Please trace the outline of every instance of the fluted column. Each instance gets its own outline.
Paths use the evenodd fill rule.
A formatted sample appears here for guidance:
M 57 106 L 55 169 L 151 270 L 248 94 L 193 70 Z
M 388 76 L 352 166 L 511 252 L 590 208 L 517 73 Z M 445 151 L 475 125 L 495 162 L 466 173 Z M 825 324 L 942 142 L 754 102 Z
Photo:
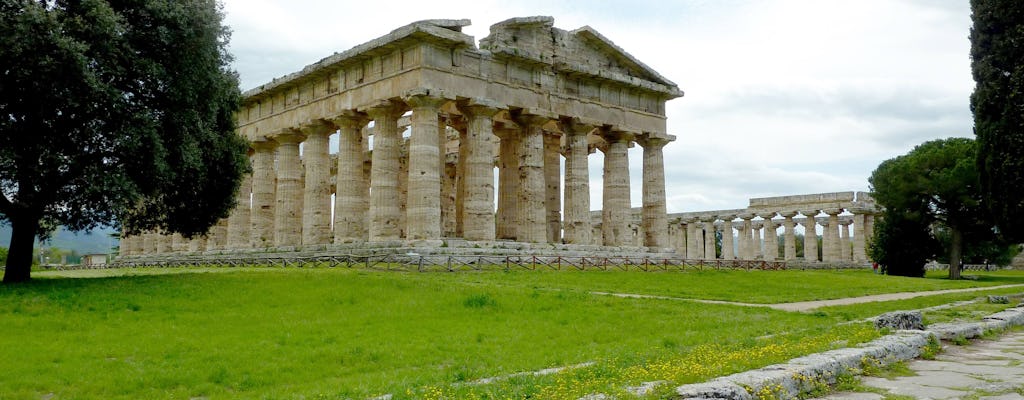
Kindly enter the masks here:
M 740 227 L 737 230 L 739 231 L 738 236 L 738 247 L 739 253 L 737 258 L 745 260 L 753 259 L 753 246 L 751 233 L 752 231 L 752 223 L 751 219 L 755 216 L 752 214 L 741 214 L 736 216 L 742 220 Z
M 843 261 L 847 262 L 852 260 L 851 256 L 851 252 L 849 232 L 849 226 L 853 222 L 850 220 L 840 220 L 839 223 L 839 261 Z
M 466 147 L 466 159 L 464 175 L 465 181 L 464 189 L 465 199 L 463 206 L 463 237 L 468 240 L 485 241 L 495 239 L 494 191 L 493 128 L 493 116 L 500 110 L 495 102 L 477 100 L 466 104 L 460 105 L 459 109 L 468 117 L 468 127 L 465 143 L 459 144 Z
M 823 237 L 823 241 L 825 244 L 823 251 L 823 260 L 832 262 L 841 261 L 841 255 L 839 235 L 839 229 L 840 227 L 838 215 L 843 211 L 840 209 L 827 209 L 823 211 L 828 215 L 828 226 Z
M 589 150 L 588 135 L 594 129 L 593 125 L 585 124 L 573 119 L 562 118 L 561 125 L 567 136 L 567 144 L 565 180 L 565 234 L 566 242 L 572 244 L 589 244 L 593 241 L 590 214 L 589 166 L 588 162 Z
M 368 231 L 366 225 L 369 203 L 366 196 L 367 186 L 366 178 L 363 173 L 364 163 L 364 138 L 362 132 L 368 121 L 367 114 L 352 111 L 346 111 L 331 120 L 339 129 L 339 150 L 337 160 L 337 171 L 335 185 L 334 235 L 333 240 L 335 244 L 366 240 Z
M 866 237 L 867 233 L 865 229 L 865 214 L 863 209 L 852 209 L 850 210 L 853 214 L 853 228 L 852 261 L 859 263 L 863 263 L 867 262 L 866 249 Z
M 752 252 L 751 259 L 758 260 L 763 258 L 763 252 L 762 248 L 764 244 L 761 235 L 761 231 L 764 226 L 764 221 L 751 221 L 752 233 L 751 242 L 751 248 Z
M 438 110 L 447 100 L 428 94 L 425 89 L 411 94 L 406 100 L 412 109 L 410 142 L 409 149 L 409 167 L 407 205 L 407 239 L 439 239 L 441 235 L 441 156 L 442 152 L 438 128 Z
M 818 261 L 817 239 L 816 224 L 815 217 L 819 210 L 807 210 L 800 213 L 806 216 L 804 223 L 805 230 L 804 245 L 804 257 L 805 261 L 814 262 Z
M 252 187 L 251 244 L 253 248 L 264 248 L 274 246 L 274 232 L 276 191 L 275 152 L 278 145 L 276 141 L 267 139 L 251 142 L 254 150 L 253 161 Z
M 773 212 L 761 215 L 764 219 L 763 223 L 764 231 L 763 258 L 764 260 L 773 261 L 779 258 L 777 234 L 777 226 L 772 219 L 775 213 Z
M 697 239 L 699 220 L 691 218 L 686 221 L 686 253 L 688 258 L 695 259 L 703 258 L 700 255 L 701 251 L 699 250 L 702 246 L 702 242 Z
M 722 259 L 731 260 L 735 259 L 735 249 L 733 231 L 733 220 L 737 217 L 734 215 L 725 215 L 719 216 L 723 221 L 722 244 Z
M 330 197 L 332 189 L 332 185 L 330 172 L 329 137 L 336 129 L 332 123 L 319 119 L 305 121 L 298 127 L 305 138 L 302 153 L 302 162 L 304 169 L 303 201 L 301 210 L 302 228 L 301 245 L 321 245 L 333 242 L 333 235 L 331 231 L 331 210 Z
M 716 259 L 717 257 L 715 246 L 715 227 L 714 225 L 715 217 L 710 217 L 702 219 L 704 230 L 704 259 Z
M 628 146 L 634 135 L 627 132 L 607 130 L 601 133 L 607 144 L 602 150 L 605 155 L 604 163 L 602 219 L 604 245 L 609 246 L 623 246 L 629 243 L 629 231 L 628 227 L 631 206 L 630 199 L 630 187 L 628 157 Z
M 466 174 L 467 167 L 466 167 L 469 156 L 468 135 L 468 127 L 465 122 L 465 118 L 453 119 L 453 126 L 458 132 L 458 155 L 456 167 L 456 175 L 455 218 L 455 232 L 457 237 L 464 237 L 465 209 L 465 202 L 467 193 Z
M 303 200 L 302 177 L 303 171 L 299 151 L 299 145 L 305 138 L 300 131 L 293 129 L 285 129 L 273 137 L 278 142 L 277 155 L 277 181 L 274 224 L 274 244 L 279 247 L 288 246 L 300 246 L 302 238 L 302 218 Z
M 865 242 L 865 247 L 869 248 L 873 241 L 874 237 L 874 232 L 873 227 L 875 219 L 875 214 L 866 213 L 864 218 Z
M 644 245 L 651 248 L 662 248 L 669 247 L 667 239 L 667 216 L 665 186 L 663 149 L 675 137 L 667 136 L 653 136 L 649 133 L 637 138 L 637 143 L 643 147 L 642 182 L 642 225 L 644 233 Z
M 796 258 L 795 225 L 793 218 L 798 213 L 794 211 L 785 211 L 780 213 L 784 218 L 783 224 L 784 228 L 784 259 L 788 261 Z
M 498 163 L 499 173 L 499 181 L 496 226 L 496 238 L 501 239 L 508 239 L 515 240 L 517 236 L 517 228 L 519 172 L 519 156 L 518 152 L 520 131 L 519 126 L 499 124 L 494 129 L 494 133 L 499 139 L 499 159 Z
M 240 249 L 249 248 L 251 238 L 250 229 L 251 225 L 250 220 L 251 210 L 252 174 L 244 174 L 236 196 L 236 206 L 232 211 L 228 220 L 228 227 L 226 245 L 227 249 Z
M 370 218 L 369 241 L 397 240 L 400 236 L 400 209 L 398 187 L 398 176 L 401 139 L 397 121 L 405 110 L 403 104 L 387 101 L 383 101 L 366 110 L 374 122 L 374 131 L 370 185 L 371 183 L 369 211 Z
M 562 219 L 561 212 L 561 160 L 560 145 L 561 135 L 555 132 L 543 131 L 544 159 L 545 203 L 547 228 L 546 235 L 548 243 L 561 243 L 561 223 Z
M 519 196 L 517 200 L 518 213 L 517 224 L 517 240 L 522 242 L 541 243 L 546 242 L 548 237 L 546 197 L 547 193 L 544 166 L 544 147 L 542 126 L 551 120 L 550 116 L 530 114 L 522 114 L 518 116 L 517 121 L 523 128 L 520 139 L 519 156 Z

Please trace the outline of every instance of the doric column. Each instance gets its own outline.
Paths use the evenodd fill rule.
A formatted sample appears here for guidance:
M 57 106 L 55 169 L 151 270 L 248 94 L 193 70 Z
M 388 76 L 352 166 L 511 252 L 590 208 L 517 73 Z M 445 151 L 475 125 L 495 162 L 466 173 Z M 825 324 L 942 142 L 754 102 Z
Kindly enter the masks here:
M 828 225 L 823 236 L 823 260 L 832 262 L 841 261 L 841 256 L 839 234 L 839 228 L 840 228 L 838 215 L 843 210 L 834 208 L 823 210 L 828 216 Z
M 405 238 L 407 230 L 407 207 L 406 209 L 407 202 L 409 171 L 409 140 L 404 138 L 400 138 L 397 179 L 397 187 L 399 211 L 399 215 L 398 229 L 400 238 Z M 405 128 L 399 125 L 398 132 L 404 132 Z
M 864 233 L 865 241 L 865 249 L 870 248 L 871 243 L 873 242 L 874 237 L 873 224 L 874 226 L 875 215 L 870 213 L 866 213 L 864 217 L 864 225 L 865 235 Z M 870 258 L 867 259 L 870 260 Z
M 163 254 L 171 252 L 171 236 L 164 233 L 159 233 L 156 237 L 156 254 Z
M 783 224 L 784 228 L 784 259 L 788 261 L 796 258 L 795 225 L 793 218 L 798 213 L 795 211 L 785 211 L 780 213 L 784 218 Z
M 548 115 L 524 114 L 517 116 L 517 121 L 523 128 L 520 139 L 519 156 L 519 196 L 517 200 L 518 212 L 517 225 L 517 240 L 523 242 L 542 243 L 547 241 L 548 234 L 546 198 L 547 194 L 544 164 L 544 147 L 542 126 L 553 118 Z
M 815 217 L 819 211 L 817 210 L 805 210 L 800 212 L 806 217 L 804 221 L 805 234 L 804 241 L 804 257 L 805 261 L 814 262 L 818 261 L 817 239 L 816 224 Z
M 189 252 L 195 254 L 205 252 L 207 249 L 207 236 L 197 236 L 192 238 L 189 242 Z
M 501 239 L 508 239 L 515 240 L 517 236 L 517 209 L 519 178 L 519 159 L 518 148 L 521 128 L 510 124 L 501 123 L 494 127 L 494 133 L 500 139 L 499 146 L 499 158 L 498 162 L 499 174 L 499 181 L 496 226 L 496 238 Z
M 729 260 L 735 259 L 735 249 L 733 231 L 733 220 L 737 217 L 734 215 L 723 215 L 718 217 L 723 220 L 722 245 L 722 259 Z
M 367 114 L 351 111 L 346 111 L 331 120 L 339 129 L 339 150 L 337 160 L 334 221 L 334 244 L 366 240 L 368 231 L 366 225 L 369 202 L 366 196 L 367 184 L 363 171 L 364 165 L 364 138 L 362 132 L 368 121 Z
M 634 138 L 631 133 L 621 131 L 603 130 L 601 135 L 607 143 L 602 150 L 606 156 L 604 160 L 602 220 L 604 244 L 608 246 L 622 246 L 628 244 L 629 236 L 628 224 L 631 210 L 628 153 L 629 142 Z
M 184 253 L 189 251 L 189 243 L 180 233 L 176 233 L 172 235 L 172 252 L 177 253 Z M 246 230 L 246 234 L 248 234 L 248 230 Z
M 702 245 L 702 241 L 698 240 L 699 222 L 696 218 L 691 218 L 686 221 L 686 253 L 688 258 L 693 259 L 698 259 L 703 258 L 700 256 Z
M 276 197 L 276 175 L 274 168 L 275 151 L 278 145 L 276 141 L 266 139 L 252 142 L 252 146 L 254 150 L 253 161 L 252 188 L 251 235 L 251 245 L 255 248 L 264 248 L 273 246 L 274 242 L 275 205 Z
M 319 119 L 305 121 L 299 127 L 305 139 L 302 152 L 302 163 L 305 169 L 304 174 L 303 204 L 301 216 L 302 220 L 302 230 L 301 245 L 320 245 L 330 243 L 334 240 L 331 230 L 331 205 L 330 198 L 332 187 L 330 172 L 331 168 L 329 153 L 329 137 L 336 129 L 332 123 Z
M 227 249 L 242 249 L 250 247 L 251 234 L 250 233 L 251 226 L 250 219 L 251 206 L 252 178 L 252 174 L 244 174 L 236 196 L 236 206 L 232 211 L 228 220 L 228 227 L 226 245 Z
M 494 191 L 494 166 L 492 141 L 493 133 L 493 116 L 499 111 L 497 103 L 481 100 L 476 100 L 458 107 L 468 119 L 468 127 L 464 142 L 459 146 L 466 146 L 466 157 L 464 175 L 465 183 L 464 187 L 465 199 L 463 205 L 463 236 L 466 240 L 481 241 L 495 240 Z M 543 229 L 542 222 L 539 228 Z
M 302 164 L 299 153 L 299 144 L 306 138 L 296 129 L 285 129 L 273 137 L 278 142 L 277 155 L 277 179 L 274 227 L 274 245 L 278 247 L 291 246 L 300 246 L 302 238 L 302 219 L 303 197 L 302 181 L 303 177 Z
M 755 215 L 747 213 L 749 214 L 741 214 L 736 216 L 742 220 L 740 228 L 738 228 L 739 233 L 738 238 L 739 252 L 738 259 L 749 260 L 753 259 L 752 227 L 752 219 Z
M 761 215 L 764 219 L 763 223 L 764 231 L 763 260 L 773 261 L 779 258 L 777 234 L 777 227 L 772 219 L 776 213 L 772 212 L 770 213 L 766 213 Z
M 560 145 L 561 135 L 555 132 L 543 131 L 544 163 L 545 198 L 546 220 L 547 224 L 546 235 L 548 243 L 561 243 L 561 223 L 562 219 L 561 212 L 561 160 Z
M 228 231 L 228 219 L 222 219 L 210 229 L 207 242 L 207 250 L 224 250 L 226 247 Z
M 852 223 L 852 220 L 839 220 L 839 261 L 852 261 L 849 232 L 849 227 Z
M 369 241 L 395 240 L 400 238 L 400 209 L 398 187 L 398 176 L 401 138 L 397 123 L 398 119 L 405 110 L 404 104 L 387 101 L 383 101 L 366 110 L 374 122 L 374 131 L 370 185 L 371 183 L 369 211 L 370 218 Z
M 651 248 L 662 248 L 669 247 L 667 239 L 667 217 L 664 170 L 663 147 L 675 138 L 667 135 L 661 137 L 648 133 L 637 138 L 637 142 L 643 147 L 642 181 L 642 225 L 645 236 L 644 245 Z M 726 229 L 726 233 L 732 232 Z M 727 253 L 723 248 L 723 253 Z
M 455 231 L 457 237 L 464 237 L 465 209 L 466 192 L 467 188 L 466 179 L 467 161 L 469 157 L 468 134 L 468 127 L 464 118 L 453 119 L 453 126 L 458 132 L 458 153 L 455 176 L 457 177 L 456 185 L 455 208 L 455 219 L 456 227 Z
M 563 118 L 560 125 L 567 136 L 565 183 L 565 234 L 566 242 L 572 244 L 589 244 L 593 242 L 590 215 L 589 163 L 588 165 L 589 150 L 588 135 L 594 129 L 594 125 L 584 124 L 577 119 Z
M 456 186 L 457 182 L 456 169 L 456 163 L 449 163 L 445 162 L 443 171 L 441 192 L 442 194 L 441 208 L 442 206 L 442 234 L 446 237 L 452 237 L 456 236 Z M 445 159 L 447 159 L 447 155 L 444 155 Z
M 409 95 L 405 101 L 412 107 L 411 132 L 409 150 L 409 167 L 407 205 L 407 239 L 439 239 L 441 235 L 441 187 L 442 143 L 440 142 L 438 109 L 447 101 L 442 98 L 430 95 L 422 89 Z
M 704 230 L 704 259 L 715 259 L 717 258 L 715 246 L 715 229 L 714 225 L 715 217 L 712 216 L 702 219 Z
M 852 209 L 848 211 L 853 212 L 853 228 L 852 261 L 859 263 L 863 263 L 867 262 L 866 249 L 865 212 L 865 210 L 861 209 Z
M 751 241 L 751 252 L 752 250 L 751 259 L 757 260 L 763 259 L 763 253 L 762 249 L 763 243 L 761 235 L 761 231 L 764 225 L 763 221 L 751 221 L 752 234 Z

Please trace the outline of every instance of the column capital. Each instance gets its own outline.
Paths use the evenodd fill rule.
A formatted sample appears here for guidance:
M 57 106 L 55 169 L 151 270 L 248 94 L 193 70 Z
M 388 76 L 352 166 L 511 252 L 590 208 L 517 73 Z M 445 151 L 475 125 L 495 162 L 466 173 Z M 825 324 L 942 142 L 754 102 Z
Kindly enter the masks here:
M 522 128 L 518 125 L 510 121 L 496 120 L 493 129 L 493 134 L 503 140 L 514 139 L 518 137 L 521 133 Z
M 821 210 L 826 214 L 833 216 L 837 215 L 843 212 L 843 208 L 828 208 L 828 209 Z
M 647 133 L 635 136 L 635 140 L 639 145 L 645 149 L 659 150 L 669 143 L 675 140 L 675 136 L 657 136 L 652 133 Z
M 484 117 L 491 118 L 502 109 L 502 105 L 492 100 L 486 99 L 473 99 L 461 102 L 457 104 L 457 109 L 467 117 Z
M 599 136 L 603 138 L 607 142 L 611 143 L 624 141 L 627 142 L 633 141 L 635 138 L 635 133 L 616 129 L 610 128 L 606 126 L 602 128 L 599 132 Z
M 558 120 L 558 125 L 566 135 L 572 136 L 579 135 L 587 135 L 597 127 L 596 125 L 584 122 L 578 117 L 571 117 L 561 116 Z
M 819 214 L 820 210 L 814 209 L 810 209 L 812 210 L 800 210 L 799 212 L 805 216 L 808 217 L 812 218 L 818 214 Z
M 788 211 L 779 211 L 778 214 L 785 218 L 790 219 L 794 217 L 798 214 L 798 211 L 790 210 Z
M 717 220 L 717 216 L 702 216 L 698 218 L 699 221 L 705 223 L 712 223 Z
M 738 214 L 737 217 L 746 221 L 753 219 L 755 216 L 755 214 L 751 213 L 746 213 L 742 214 Z
M 250 145 L 254 150 L 259 151 L 259 150 L 270 151 L 275 150 L 279 143 L 275 140 L 270 138 L 264 137 L 264 138 L 250 142 Z
M 403 99 L 408 105 L 414 109 L 420 108 L 433 109 L 439 108 L 450 99 L 448 99 L 443 97 L 443 93 L 437 89 L 426 89 L 421 88 L 408 91 L 403 97 Z
M 361 129 L 369 123 L 370 118 L 366 113 L 353 110 L 346 110 L 329 120 L 339 128 Z
M 408 108 L 406 104 L 401 102 L 388 100 L 382 100 L 365 108 L 363 111 L 375 120 L 384 119 L 396 119 L 400 117 Z
M 286 128 L 277 132 L 273 135 L 273 139 L 280 144 L 289 144 L 300 143 L 306 139 L 306 135 L 298 128 Z
M 736 219 L 736 215 L 734 214 L 726 214 L 724 215 L 719 215 L 717 216 L 718 218 L 731 223 L 732 221 Z
M 312 119 L 304 121 L 300 124 L 298 129 L 306 136 L 328 134 L 332 133 L 336 130 L 336 126 L 332 123 L 323 119 Z
M 553 120 L 557 120 L 557 116 L 540 110 L 519 109 L 512 112 L 512 118 L 520 125 L 524 127 L 538 128 Z

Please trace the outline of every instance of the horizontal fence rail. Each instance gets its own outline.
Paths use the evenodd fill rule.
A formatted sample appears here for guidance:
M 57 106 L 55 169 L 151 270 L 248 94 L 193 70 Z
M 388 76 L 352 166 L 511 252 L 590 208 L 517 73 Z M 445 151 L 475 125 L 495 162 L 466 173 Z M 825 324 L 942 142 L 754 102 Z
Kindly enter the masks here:
M 700 259 L 639 257 L 605 257 L 526 255 L 431 255 L 409 254 L 353 255 L 348 254 L 334 255 L 300 255 L 269 254 L 260 256 L 242 255 L 226 255 L 214 257 L 183 257 L 170 259 L 116 260 L 107 267 L 270 267 L 300 267 L 357 268 L 376 270 L 413 272 L 454 272 L 499 270 L 504 271 L 525 270 L 530 271 L 593 270 L 608 271 L 612 270 L 653 272 L 716 269 L 751 270 L 785 270 L 787 265 L 784 261 Z

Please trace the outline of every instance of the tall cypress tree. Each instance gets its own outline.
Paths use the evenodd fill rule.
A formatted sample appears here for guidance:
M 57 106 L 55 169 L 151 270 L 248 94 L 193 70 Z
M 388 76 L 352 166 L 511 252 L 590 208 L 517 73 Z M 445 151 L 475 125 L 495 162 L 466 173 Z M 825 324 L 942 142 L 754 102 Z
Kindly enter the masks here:
M 1024 243 L 1024 151 L 1024 5 L 1018 0 L 971 0 L 973 25 L 970 36 L 971 44 L 972 72 L 976 85 L 971 101 L 978 144 L 978 165 L 981 184 L 988 208 L 995 218 L 1001 232 L 1007 239 Z
M 230 212 L 242 173 L 247 169 L 246 142 L 235 133 L 235 116 L 240 97 L 236 74 L 228 68 L 230 58 L 226 50 L 229 33 L 222 24 L 223 16 L 215 0 L 0 0 L 0 222 L 11 223 L 13 234 L 3 282 L 17 282 L 29 280 L 33 240 L 60 225 L 75 231 L 102 225 L 119 225 L 128 234 L 151 228 L 191 236 L 202 233 Z

